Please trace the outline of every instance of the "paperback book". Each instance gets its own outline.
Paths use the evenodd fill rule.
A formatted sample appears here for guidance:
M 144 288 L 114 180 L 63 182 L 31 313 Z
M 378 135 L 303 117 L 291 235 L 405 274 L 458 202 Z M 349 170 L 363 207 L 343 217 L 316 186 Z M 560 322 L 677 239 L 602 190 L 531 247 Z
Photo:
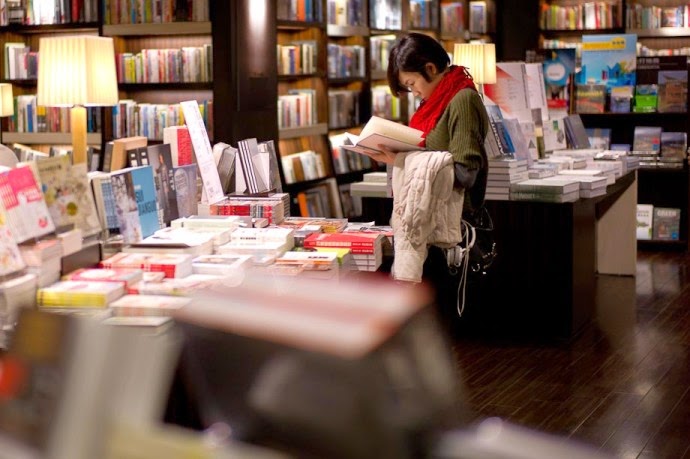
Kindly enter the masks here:
M 648 240 L 652 239 L 653 227 L 653 216 L 654 206 L 651 204 L 637 204 L 636 217 L 636 235 L 638 240 Z
M 373 115 L 362 130 L 359 136 L 349 133 L 345 133 L 351 145 L 343 144 L 342 148 L 359 153 L 368 153 L 381 151 L 379 145 L 383 145 L 394 151 L 409 151 L 422 150 L 423 148 L 419 146 L 423 139 L 423 132 L 402 124 Z
M 87 281 L 67 281 L 60 281 L 50 286 L 38 289 L 37 294 L 37 302 L 39 307 L 47 308 L 56 307 L 60 308 L 67 307 L 73 308 L 80 307 L 85 307 L 104 308 L 111 302 L 125 294 L 125 289 L 124 284 L 112 282 Z
M 44 236 L 55 231 L 55 227 L 42 193 L 31 168 L 27 167 L 18 167 L 0 173 L 0 197 L 4 206 L 10 230 L 17 243 Z
M 613 86 L 632 86 L 636 85 L 637 38 L 636 34 L 594 34 L 582 36 L 581 70 L 578 83 L 585 84 L 602 84 L 606 86 L 606 91 L 608 94 Z

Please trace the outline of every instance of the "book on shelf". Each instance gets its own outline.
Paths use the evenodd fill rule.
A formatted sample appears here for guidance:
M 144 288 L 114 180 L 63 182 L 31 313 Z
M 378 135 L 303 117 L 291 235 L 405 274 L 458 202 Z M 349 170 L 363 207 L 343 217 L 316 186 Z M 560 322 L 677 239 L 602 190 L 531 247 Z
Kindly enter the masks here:
M 611 143 L 611 128 L 586 128 L 586 130 L 589 141 L 591 147 L 603 150 L 609 150 Z
M 633 152 L 643 152 L 658 155 L 661 149 L 661 143 L 662 127 L 658 126 L 635 126 L 634 129 L 633 148 Z
M 617 86 L 634 86 L 636 82 L 637 44 L 637 34 L 587 34 L 582 36 L 581 69 L 578 78 L 578 83 L 585 84 L 602 84 L 606 86 L 606 93 L 610 92 L 611 88 Z
M 378 145 L 383 145 L 394 151 L 410 151 L 423 150 L 424 148 L 419 146 L 423 139 L 423 132 L 396 122 L 375 116 L 372 116 L 358 136 L 350 133 L 346 133 L 351 145 L 342 144 L 343 148 L 359 153 L 376 152 L 380 151 Z
M 685 56 L 640 56 L 637 60 L 637 84 L 635 98 L 635 111 L 642 112 L 685 112 L 687 108 L 687 99 L 688 71 L 687 60 Z
M 668 161 L 675 160 L 682 163 L 687 157 L 687 132 L 662 131 L 660 138 L 660 160 Z
M 492 2 L 489 2 L 481 0 L 473 0 L 469 2 L 469 32 L 476 34 L 485 34 L 493 32 L 494 28 Z
M 627 113 L 631 112 L 631 107 L 634 95 L 635 86 L 629 85 L 624 85 L 620 86 L 616 86 L 611 88 L 609 100 L 609 111 L 613 113 Z
M 687 66 L 682 70 L 660 70 L 658 76 L 658 91 L 657 108 L 660 113 L 682 113 L 687 111 L 688 81 L 688 71 Z
M 636 211 L 636 236 L 638 240 L 648 240 L 652 239 L 653 231 L 653 217 L 654 205 L 650 204 L 637 204 Z
M 548 49 L 541 48 L 534 51 L 536 61 L 541 61 L 543 68 L 543 74 L 546 91 L 546 100 L 548 109 L 556 113 L 566 113 L 569 111 L 573 88 L 573 84 L 576 66 L 576 50 L 572 48 Z
M 681 209 L 675 208 L 659 207 L 655 206 L 653 209 L 653 239 L 658 240 L 679 240 L 680 223 Z
M 575 85 L 575 113 L 604 113 L 606 108 L 607 90 L 606 85 L 602 84 L 588 83 L 581 83 Z

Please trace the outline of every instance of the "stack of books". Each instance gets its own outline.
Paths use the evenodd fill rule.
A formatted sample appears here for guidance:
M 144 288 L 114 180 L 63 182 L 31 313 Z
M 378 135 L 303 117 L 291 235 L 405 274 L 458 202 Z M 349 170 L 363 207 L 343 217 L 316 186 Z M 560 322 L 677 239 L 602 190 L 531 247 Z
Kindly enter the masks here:
M 275 259 L 294 247 L 294 230 L 287 228 L 271 227 L 269 228 L 238 228 L 231 233 L 231 239 L 228 243 L 218 247 L 217 253 L 221 254 L 236 255 L 251 255 L 255 265 L 265 265 L 273 263 Z
M 140 295 L 126 294 L 110 304 L 110 308 L 114 317 L 125 316 L 131 317 L 172 316 L 174 312 L 191 303 L 191 298 L 163 295 Z
M 39 288 L 50 285 L 60 280 L 61 270 L 62 247 L 60 241 L 55 238 L 48 238 L 36 241 L 28 242 L 19 245 L 19 250 L 23 259 L 26 264 L 28 272 L 36 275 Z
M 152 235 L 142 240 L 123 247 L 122 251 L 132 253 L 172 253 L 191 254 L 195 256 L 212 254 L 214 249 L 214 238 L 218 235 L 211 232 L 204 232 L 189 230 L 185 228 L 166 228 L 157 231 Z M 229 233 L 226 231 L 226 237 L 229 238 Z
M 37 292 L 37 305 L 42 308 L 106 308 L 109 304 L 125 294 L 125 289 L 124 284 L 117 282 L 79 281 L 68 281 L 60 281 L 46 287 L 39 288 Z
M 229 276 L 237 274 L 242 274 L 246 270 L 251 268 L 252 264 L 252 259 L 251 255 L 229 255 L 215 254 L 213 255 L 205 255 L 197 257 L 193 260 L 192 266 L 194 274 L 209 274 L 221 276 Z
M 97 268 L 83 268 L 74 271 L 63 276 L 62 280 L 80 281 L 87 282 L 95 281 L 98 282 L 116 282 L 122 284 L 126 288 L 143 279 L 144 272 L 140 269 L 112 268 L 113 269 Z
M 554 176 L 542 179 L 530 179 L 517 183 L 511 185 L 510 195 L 512 200 L 520 200 L 541 201 L 558 203 L 571 202 L 577 201 L 580 196 L 580 182 L 570 178 Z
M 302 275 L 314 278 L 323 279 L 338 280 L 340 273 L 340 265 L 337 254 L 333 252 L 303 251 L 288 251 L 276 259 L 275 264 L 281 266 L 297 266 L 301 268 Z
M 485 198 L 488 200 L 509 200 L 511 185 L 518 182 L 528 179 L 528 161 L 523 159 L 505 158 L 495 158 L 489 159 L 489 168 L 487 180 L 487 185 Z
M 381 266 L 383 259 L 383 242 L 385 237 L 382 233 L 366 232 L 344 232 L 332 234 L 320 233 L 313 234 L 307 237 L 304 241 L 304 247 L 308 249 L 316 249 L 324 247 L 337 248 L 346 248 L 350 250 L 352 254 L 355 267 L 361 271 L 376 271 Z
M 371 172 L 363 174 L 362 182 L 355 182 L 350 185 L 350 191 L 353 196 L 366 197 L 391 197 L 390 188 L 386 172 Z
M 575 175 L 562 175 L 546 178 L 545 180 L 559 181 L 565 177 L 579 182 L 580 186 L 579 191 L 579 198 L 592 198 L 606 194 L 607 180 L 606 176 L 599 174 L 595 175 L 585 174 L 577 174 Z M 570 171 L 574 173 L 578 171 Z
M 157 254 L 127 253 L 121 252 L 101 261 L 100 266 L 107 269 L 121 268 L 140 269 L 146 272 L 162 272 L 168 278 L 179 278 L 189 276 L 192 272 L 192 265 L 193 255 L 185 254 Z

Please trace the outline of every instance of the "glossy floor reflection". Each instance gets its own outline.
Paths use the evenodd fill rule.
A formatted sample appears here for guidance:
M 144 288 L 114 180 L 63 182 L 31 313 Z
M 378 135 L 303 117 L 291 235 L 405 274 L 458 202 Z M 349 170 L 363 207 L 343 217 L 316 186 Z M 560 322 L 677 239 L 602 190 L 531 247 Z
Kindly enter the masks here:
M 690 254 L 669 252 L 639 252 L 636 277 L 600 276 L 597 281 L 597 320 L 568 344 L 506 344 L 475 337 L 455 338 L 455 349 L 464 385 L 465 394 L 476 420 L 496 415 L 514 423 L 587 443 L 621 458 L 690 458 L 690 289 L 687 284 L 690 273 Z

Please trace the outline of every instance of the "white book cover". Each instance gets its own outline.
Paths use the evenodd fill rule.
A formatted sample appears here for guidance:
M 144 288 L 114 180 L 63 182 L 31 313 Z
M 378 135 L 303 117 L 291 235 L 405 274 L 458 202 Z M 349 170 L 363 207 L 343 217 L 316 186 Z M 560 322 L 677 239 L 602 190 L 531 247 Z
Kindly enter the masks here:
M 653 214 L 654 206 L 650 204 L 637 204 L 636 217 L 636 234 L 638 240 L 648 240 L 652 239 L 653 223 Z
M 496 83 L 484 85 L 485 104 L 490 105 L 498 105 L 502 113 L 504 118 L 517 118 L 520 112 L 530 109 L 527 91 L 527 76 L 525 62 L 500 62 L 496 64 Z

